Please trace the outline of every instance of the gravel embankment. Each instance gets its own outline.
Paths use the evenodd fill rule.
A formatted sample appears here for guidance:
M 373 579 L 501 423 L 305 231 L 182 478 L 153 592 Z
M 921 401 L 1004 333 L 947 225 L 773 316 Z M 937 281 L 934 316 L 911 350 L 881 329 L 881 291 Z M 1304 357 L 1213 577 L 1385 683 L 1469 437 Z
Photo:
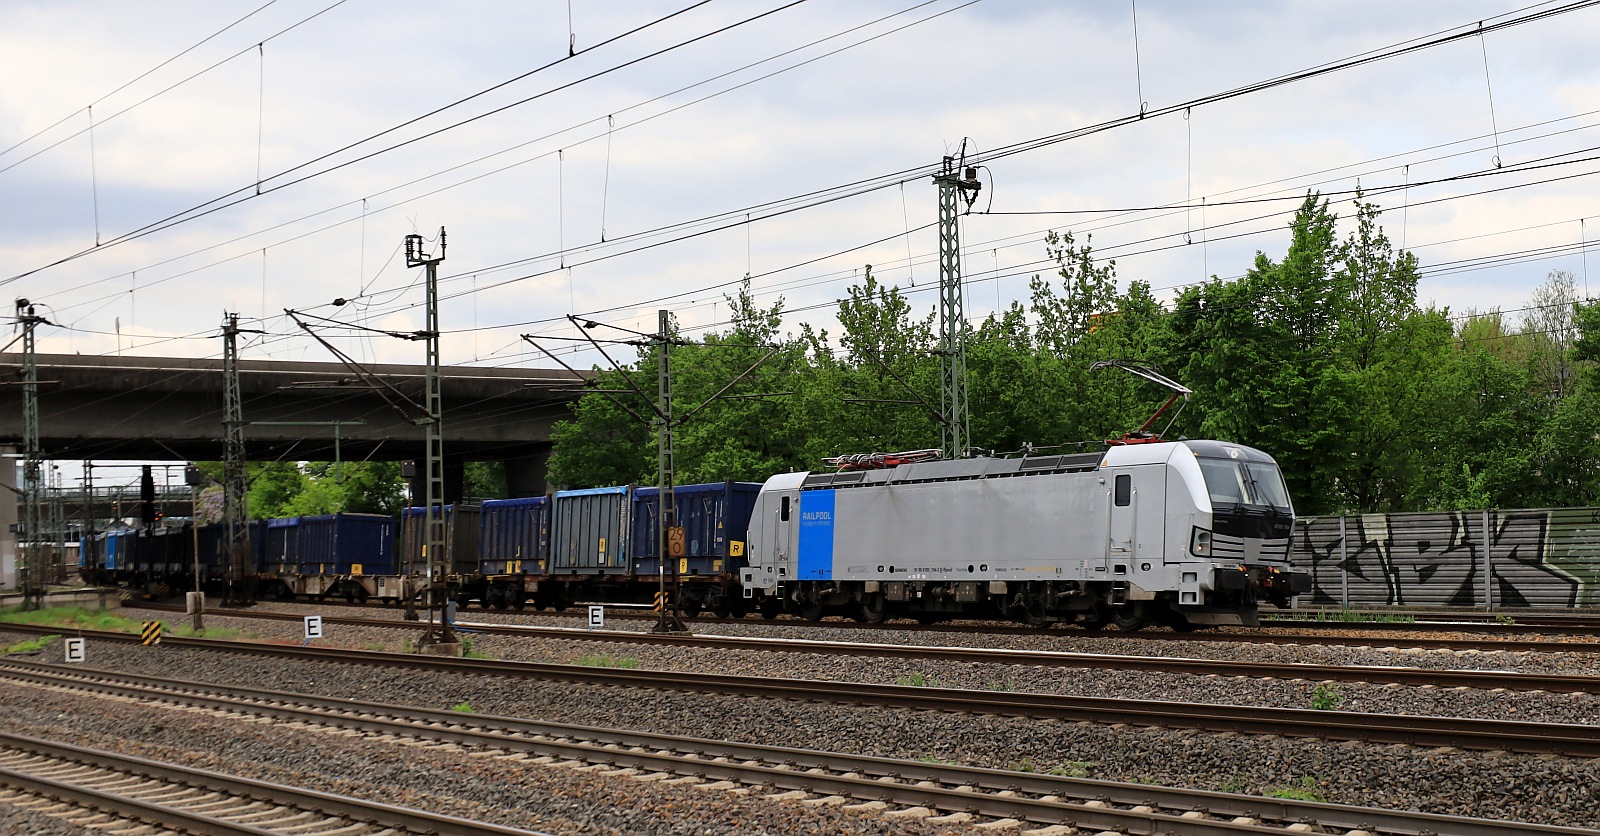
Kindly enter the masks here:
M 441 708 L 468 702 L 477 712 L 912 759 L 927 758 L 1013 769 L 1067 769 L 1102 778 L 1255 793 L 1287 789 L 1311 790 L 1335 802 L 1579 826 L 1600 827 L 1600 761 L 1114 726 L 611 688 L 593 688 L 567 683 L 395 671 L 327 663 L 296 663 L 179 648 L 90 647 L 91 665 L 140 673 Z M 749 812 L 738 828 L 726 825 L 733 800 L 701 791 L 681 790 L 683 802 L 664 801 L 695 823 L 677 831 L 677 822 L 633 819 L 657 808 L 629 799 L 663 790 L 538 768 L 514 781 L 480 772 L 501 765 L 402 747 L 395 755 L 369 744 L 253 725 L 242 736 L 234 726 L 190 734 L 190 722 L 120 717 L 96 703 L 77 708 L 51 694 L 27 718 L 47 726 L 178 751 L 191 741 L 241 767 L 304 771 L 311 762 L 343 792 L 411 763 L 431 764 L 465 789 L 433 790 L 468 804 L 506 798 L 540 822 L 579 821 L 600 829 L 653 833 L 702 832 L 911 832 L 906 821 L 850 818 L 824 823 L 792 818 L 807 807 L 784 805 L 777 821 Z M 1079 688 L 1088 683 L 1116 694 L 1265 702 L 1269 696 L 1304 707 L 1310 684 L 1168 676 L 1158 683 L 1127 674 L 1049 670 L 1030 675 Z M 603 651 L 638 658 L 641 665 L 720 672 L 777 673 L 784 662 L 803 663 L 822 673 L 867 679 L 885 660 L 759 653 L 666 650 L 610 644 Z M 1533 694 L 1449 692 L 1404 688 L 1370 689 L 1388 710 L 1430 710 L 1465 701 L 1494 716 L 1556 715 L 1595 717 L 1591 698 Z M 497 656 L 563 661 L 587 651 L 578 644 L 481 636 L 479 648 Z M 397 641 L 391 634 L 345 636 L 343 627 L 329 637 L 344 646 Z M 1351 701 L 1370 699 L 1364 689 L 1342 684 L 1340 691 Z M 253 624 L 264 636 L 300 626 Z M 894 671 L 878 670 L 874 681 L 894 681 Z M 550 809 L 557 800 L 582 807 Z
M 639 667 L 663 670 L 1041 693 L 1309 709 L 1321 683 L 1289 677 L 1278 679 L 1080 669 L 764 651 L 693 649 L 589 640 L 576 630 L 572 639 L 469 635 L 474 652 L 507 660 L 572 663 L 584 658 L 608 656 L 636 661 Z M 902 644 L 931 644 L 1144 655 L 1164 655 L 1274 662 L 1287 650 L 1301 657 L 1284 662 L 1501 670 L 1525 672 L 1589 674 L 1597 659 L 1583 653 L 1411 653 L 1347 647 L 1290 647 L 1244 643 L 1183 643 L 1114 639 L 917 633 L 894 631 L 851 631 L 841 640 L 840 632 L 800 625 L 731 623 L 700 631 L 706 633 Z M 1600 695 L 1495 691 L 1342 682 L 1330 685 L 1342 711 L 1600 725 Z M 416 636 L 406 630 L 327 625 L 319 645 L 400 651 Z M 298 643 L 304 638 L 301 624 L 232 618 L 214 612 L 206 615 L 209 628 L 229 627 L 263 639 Z M 458 620 L 515 623 L 516 616 L 475 612 Z M 312 613 L 315 605 L 274 605 L 270 609 Z M 618 621 L 617 629 L 648 630 L 648 624 Z M 543 621 L 570 628 L 573 622 L 545 616 Z M 155 617 L 158 613 L 128 609 L 130 617 Z M 541 620 L 538 616 L 522 615 L 520 624 Z

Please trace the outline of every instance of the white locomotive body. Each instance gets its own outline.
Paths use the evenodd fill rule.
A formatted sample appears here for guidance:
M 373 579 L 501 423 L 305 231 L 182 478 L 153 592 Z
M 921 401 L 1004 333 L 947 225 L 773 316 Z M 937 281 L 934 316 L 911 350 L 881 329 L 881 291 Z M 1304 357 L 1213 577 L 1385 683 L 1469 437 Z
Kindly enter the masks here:
M 929 622 L 956 617 L 1006 617 L 1033 624 L 1076 621 L 1092 629 L 1111 623 L 1128 630 L 1153 620 L 1179 629 L 1216 624 L 1256 625 L 1258 601 L 1287 606 L 1292 595 L 1309 589 L 1309 576 L 1288 564 L 1293 510 L 1275 461 L 1252 448 L 1212 440 L 1113 445 L 1103 452 L 1020 458 L 977 458 L 909 464 L 884 469 L 777 475 L 765 481 L 748 529 L 749 565 L 740 574 L 745 596 L 769 616 L 785 610 L 813 619 L 833 611 L 871 622 L 902 615 Z

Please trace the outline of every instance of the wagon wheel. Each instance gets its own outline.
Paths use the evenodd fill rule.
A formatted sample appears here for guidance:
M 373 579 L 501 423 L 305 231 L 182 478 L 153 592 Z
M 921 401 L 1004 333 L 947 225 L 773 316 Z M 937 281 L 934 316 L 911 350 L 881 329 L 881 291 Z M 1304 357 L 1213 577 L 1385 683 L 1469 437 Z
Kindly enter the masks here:
M 770 597 L 763 597 L 758 605 L 760 614 L 764 620 L 775 620 L 781 612 L 781 604 L 777 599 Z
M 1146 624 L 1146 608 L 1143 601 L 1127 602 L 1122 606 L 1112 608 L 1110 619 L 1111 624 L 1121 631 L 1128 632 L 1137 631 Z

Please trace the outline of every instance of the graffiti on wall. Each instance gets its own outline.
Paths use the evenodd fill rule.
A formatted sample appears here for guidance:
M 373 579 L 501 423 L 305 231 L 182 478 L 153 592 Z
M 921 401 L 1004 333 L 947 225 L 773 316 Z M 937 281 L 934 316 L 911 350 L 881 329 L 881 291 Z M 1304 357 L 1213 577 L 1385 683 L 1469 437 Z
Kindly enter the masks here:
M 1294 562 L 1313 569 L 1314 587 L 1310 603 L 1328 605 L 1448 606 L 1471 607 L 1569 607 L 1600 602 L 1600 508 L 1488 511 L 1487 538 L 1483 511 L 1356 515 L 1298 520 L 1294 546 Z

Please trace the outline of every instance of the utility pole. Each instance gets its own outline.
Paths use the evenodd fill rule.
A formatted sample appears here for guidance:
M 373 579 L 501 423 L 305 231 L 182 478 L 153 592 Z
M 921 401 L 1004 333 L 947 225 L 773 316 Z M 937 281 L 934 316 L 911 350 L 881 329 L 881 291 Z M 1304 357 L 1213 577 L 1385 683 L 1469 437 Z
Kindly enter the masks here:
M 65 521 L 64 492 L 59 466 L 52 465 L 50 471 L 50 528 L 53 532 L 50 543 L 51 567 L 50 582 L 61 584 L 66 582 L 67 567 L 65 543 L 67 534 Z
M 439 342 L 440 338 L 437 281 L 437 265 L 445 259 L 446 243 L 445 229 L 440 227 L 437 254 L 430 256 L 423 248 L 424 238 L 416 233 L 405 237 L 406 260 L 408 268 L 425 267 L 426 307 L 424 337 L 426 349 L 426 387 L 424 424 L 426 449 L 424 538 L 423 546 L 427 577 L 424 588 L 429 615 L 429 626 L 419 645 L 457 643 L 452 624 L 443 616 L 444 596 L 437 594 L 435 583 L 435 562 L 444 559 L 445 522 L 443 516 L 442 403 Z
M 658 332 L 656 338 L 658 369 L 658 397 L 657 414 L 653 422 L 656 426 L 658 439 L 658 499 L 659 503 L 658 550 L 661 609 L 658 623 L 651 631 L 658 633 L 686 632 L 687 628 L 677 616 L 678 574 L 671 548 L 673 528 L 676 522 L 674 488 L 673 422 L 670 365 L 671 343 L 669 310 L 659 310 Z M 670 598 L 667 580 L 668 562 L 672 561 Z
M 19 538 L 19 553 L 18 580 L 25 610 L 42 609 L 44 588 L 44 570 L 41 566 L 41 540 L 43 520 L 41 469 L 43 460 L 39 437 L 38 383 L 35 328 L 46 320 L 38 315 L 27 299 L 19 298 L 16 302 L 16 318 L 22 329 L 23 355 L 23 438 L 25 515 L 23 533 Z
M 958 218 L 962 211 L 969 210 L 982 184 L 976 179 L 976 168 L 965 166 L 963 141 L 961 160 L 949 156 L 943 157 L 943 171 L 933 179 L 939 188 L 939 233 L 941 401 L 944 423 L 942 438 L 943 453 L 946 458 L 961 458 L 966 456 L 970 443 L 970 432 L 964 343 L 966 324 L 964 313 Z M 958 208 L 958 198 L 966 204 Z
M 225 380 L 224 415 L 224 514 L 227 532 L 228 576 L 224 606 L 244 607 L 253 605 L 253 590 L 250 578 L 252 566 L 247 509 L 248 482 L 244 442 L 245 421 L 242 416 L 242 400 L 238 372 L 237 336 L 244 331 L 238 327 L 238 314 L 226 313 L 223 327 L 224 350 L 223 363 Z

